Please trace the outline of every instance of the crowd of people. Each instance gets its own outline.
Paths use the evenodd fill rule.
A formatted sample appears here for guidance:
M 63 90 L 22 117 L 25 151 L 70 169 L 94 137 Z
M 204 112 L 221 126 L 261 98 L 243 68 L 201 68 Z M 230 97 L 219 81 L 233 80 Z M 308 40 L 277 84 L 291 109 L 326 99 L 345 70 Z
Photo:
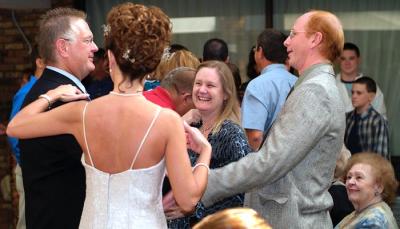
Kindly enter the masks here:
M 257 38 L 256 45 L 250 49 L 247 71 L 250 80 L 242 85 L 239 70 L 230 60 L 227 42 L 216 37 L 205 42 L 202 58 L 198 58 L 185 46 L 171 43 L 171 20 L 160 8 L 131 3 L 122 3 L 109 10 L 104 27 L 104 47 L 99 49 L 95 43 L 84 12 L 69 8 L 51 9 L 42 16 L 38 37 L 38 55 L 34 57 L 37 71 L 15 96 L 7 132 L 18 163 L 16 169 L 17 187 L 20 197 L 18 228 L 284 228 L 399 228 L 390 207 L 395 198 L 398 185 L 390 159 L 388 129 L 383 94 L 373 79 L 359 72 L 360 52 L 356 44 L 346 43 L 340 20 L 330 12 L 318 10 L 309 11 L 297 18 L 288 36 L 274 29 L 264 29 Z M 338 60 L 341 72 L 335 75 L 333 66 Z

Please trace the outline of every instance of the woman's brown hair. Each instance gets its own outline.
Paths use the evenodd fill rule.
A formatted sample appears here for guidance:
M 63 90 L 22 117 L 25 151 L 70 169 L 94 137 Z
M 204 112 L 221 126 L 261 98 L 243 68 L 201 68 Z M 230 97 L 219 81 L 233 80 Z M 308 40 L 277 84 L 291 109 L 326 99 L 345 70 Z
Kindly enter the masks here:
M 168 16 L 157 7 L 149 7 L 142 5 L 128 2 L 116 6 L 112 8 L 107 17 L 107 25 L 104 26 L 105 45 L 105 49 L 109 50 L 114 54 L 117 64 L 126 78 L 123 80 L 128 80 L 131 82 L 136 79 L 143 80 L 144 77 L 155 69 L 159 63 L 164 50 L 169 44 L 171 36 L 171 24 Z
M 389 204 L 393 203 L 394 199 L 395 199 L 398 186 L 398 181 L 396 180 L 393 167 L 391 163 L 383 157 L 376 153 L 364 152 L 355 154 L 348 160 L 345 172 L 346 175 L 350 169 L 356 164 L 365 164 L 371 166 L 374 177 L 377 183 L 383 186 L 382 198 L 385 202 Z

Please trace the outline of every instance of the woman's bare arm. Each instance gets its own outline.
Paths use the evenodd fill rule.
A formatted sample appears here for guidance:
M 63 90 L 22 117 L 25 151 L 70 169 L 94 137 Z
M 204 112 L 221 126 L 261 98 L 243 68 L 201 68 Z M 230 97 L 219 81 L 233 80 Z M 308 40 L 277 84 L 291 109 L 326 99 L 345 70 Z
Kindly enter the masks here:
M 73 134 L 78 129 L 73 127 L 81 120 L 80 115 L 82 104 L 74 103 L 69 103 L 46 112 L 49 106 L 57 100 L 61 100 L 67 102 L 88 97 L 87 95 L 82 93 L 75 87 L 71 85 L 63 85 L 46 93 L 47 98 L 42 97 L 33 102 L 17 113 L 17 115 L 12 119 L 7 128 L 7 135 L 23 139 L 27 138 L 31 138 L 69 133 Z
M 172 130 L 168 136 L 168 141 L 166 148 L 166 162 L 167 170 L 173 192 L 177 203 L 185 211 L 191 211 L 197 204 L 206 188 L 208 175 L 208 169 L 204 166 L 199 166 L 192 171 L 189 158 L 188 156 L 186 142 L 191 149 L 199 153 L 200 155 L 196 163 L 209 166 L 209 164 L 211 157 L 211 146 L 202 134 L 198 130 L 187 125 L 185 128 L 186 132 L 186 137 L 185 134 L 184 127 L 180 118 L 176 114 L 175 117 L 168 117 L 172 120 L 168 120 L 168 130 Z

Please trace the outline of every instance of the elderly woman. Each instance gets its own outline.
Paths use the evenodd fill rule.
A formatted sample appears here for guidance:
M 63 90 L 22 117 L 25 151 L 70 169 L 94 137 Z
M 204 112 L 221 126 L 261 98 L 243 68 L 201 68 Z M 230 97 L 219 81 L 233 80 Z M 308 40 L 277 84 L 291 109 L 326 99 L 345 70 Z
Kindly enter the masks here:
M 239 124 L 240 117 L 240 111 L 236 93 L 235 83 L 231 72 L 229 68 L 225 63 L 218 61 L 205 61 L 197 69 L 192 95 L 195 106 L 199 111 L 201 115 L 201 122 L 198 126 L 203 135 L 207 137 L 212 147 L 212 156 L 210 164 L 210 169 L 222 167 L 243 157 L 250 152 L 250 148 L 243 130 Z M 227 208 L 240 207 L 243 205 L 243 194 L 239 194 L 227 198 L 207 208 L 206 208 L 199 202 L 193 215 L 169 221 L 169 228 L 188 228 L 195 223 L 206 216 Z M 183 215 L 178 211 L 165 205 L 167 218 L 175 218 Z M 189 150 L 190 157 L 193 164 L 198 155 Z
M 389 161 L 388 161 L 381 156 L 375 153 L 359 153 L 352 156 L 348 162 L 345 170 L 347 175 L 346 180 L 346 188 L 349 199 L 352 203 L 355 209 L 352 213 L 345 217 L 335 228 L 387 228 L 394 229 L 398 228 L 396 221 L 390 208 L 388 205 L 392 203 L 396 195 L 398 183 L 395 177 L 393 168 Z

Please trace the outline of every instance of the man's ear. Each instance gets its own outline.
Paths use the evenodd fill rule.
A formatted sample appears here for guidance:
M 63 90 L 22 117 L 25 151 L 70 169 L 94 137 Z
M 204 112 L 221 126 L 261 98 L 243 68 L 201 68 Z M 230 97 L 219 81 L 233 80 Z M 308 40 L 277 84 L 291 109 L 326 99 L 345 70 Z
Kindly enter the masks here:
M 264 49 L 260 47 L 259 46 L 259 50 L 258 53 L 259 51 L 258 55 L 259 53 L 259 58 L 264 59 L 266 59 L 265 55 L 266 56 L 265 52 L 264 54 Z
M 227 56 L 226 60 L 223 62 L 228 63 L 230 62 L 230 56 Z
M 317 46 L 321 43 L 323 38 L 323 34 L 320 32 L 315 32 L 313 35 L 314 37 L 312 41 L 312 47 L 316 47 Z
M 182 96 L 184 102 L 187 103 L 187 101 L 191 101 L 192 99 L 192 94 L 188 92 L 184 92 L 180 95 Z
M 59 54 L 60 56 L 65 57 L 69 55 L 68 52 L 69 47 L 67 43 L 69 42 L 69 41 L 65 39 L 61 39 L 61 38 L 57 40 L 56 39 L 55 47 L 56 45 L 56 50 Z
M 38 57 L 35 59 L 35 61 L 36 67 L 42 69 L 44 69 L 46 65 L 45 64 L 43 59 Z
M 369 100 L 369 101 L 371 104 L 374 99 L 376 95 L 376 93 L 372 92 L 368 92 Z

